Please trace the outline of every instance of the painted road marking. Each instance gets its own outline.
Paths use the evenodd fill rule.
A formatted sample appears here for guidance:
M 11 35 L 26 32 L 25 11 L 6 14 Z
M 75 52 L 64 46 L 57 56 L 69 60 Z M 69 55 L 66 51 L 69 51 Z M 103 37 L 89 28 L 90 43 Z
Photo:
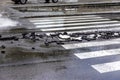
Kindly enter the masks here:
M 91 42 L 79 43 L 67 44 L 61 46 L 64 47 L 66 49 L 72 49 L 83 48 L 87 47 L 98 46 L 109 45 L 116 44 L 120 44 L 120 39 L 110 39 L 112 40 L 107 41 L 109 40 L 105 41 L 97 41 Z
M 52 19 L 48 18 L 50 19 L 42 19 L 40 18 L 35 20 L 29 19 L 30 22 L 46 22 L 59 21 L 64 21 L 64 20 L 68 21 L 81 20 L 81 21 L 84 20 L 82 21 L 91 20 L 96 20 L 100 19 L 109 20 L 111 19 L 101 18 L 94 17 L 92 18 L 78 18 L 80 17 L 77 18 L 65 19 L 64 18 L 62 19 L 63 18 L 59 19 L 60 18 L 56 19 L 57 18 Z
M 42 20 L 47 19 L 45 20 L 50 19 L 67 19 L 80 18 L 104 18 L 96 15 L 83 15 L 81 16 L 71 16 L 59 17 L 50 17 L 44 18 L 46 17 L 42 18 L 28 18 L 32 20 L 37 20 L 41 19 Z
M 97 15 L 93 16 L 89 15 L 90 16 L 76 16 L 70 17 L 72 16 L 64 17 L 57 17 L 47 18 L 43 19 L 45 18 L 40 18 L 36 19 L 36 18 L 29 20 L 34 23 L 34 25 L 38 28 L 50 28 L 52 29 L 40 29 L 43 31 L 53 31 L 66 30 L 70 30 L 86 28 L 97 28 L 92 30 L 92 31 L 95 30 L 119 30 L 120 28 L 120 23 L 119 25 L 118 21 L 112 21 L 109 19 L 108 19 L 101 17 L 95 16 Z M 64 47 L 66 49 L 72 49 L 83 48 L 98 46 L 102 46 L 116 44 L 120 44 L 120 39 L 110 39 L 112 40 L 100 41 L 90 42 L 80 43 L 66 44 L 61 46 Z M 117 55 L 119 55 L 120 53 L 120 49 L 109 49 L 111 50 L 106 50 L 90 52 L 79 53 L 75 53 L 74 55 L 81 59 L 86 59 L 102 57 Z M 110 62 L 106 63 L 98 64 L 91 65 L 94 69 L 101 73 L 104 73 L 116 71 L 120 70 L 120 61 L 115 61 L 117 62 Z M 78 25 L 86 25 L 84 26 L 74 27 Z M 81 31 L 79 31 L 73 31 L 71 32 L 68 33 L 79 32 Z M 87 31 L 91 31 L 91 29 L 89 30 L 84 30 Z M 109 28 L 105 28 L 103 27 L 111 27 Z M 64 24 L 66 23 L 71 23 L 69 24 Z M 65 26 L 67 26 L 69 27 L 63 27 Z M 55 28 L 51 28 L 53 27 L 57 27 Z M 68 26 L 72 26 L 73 27 L 70 27 Z M 53 25 L 54 24 L 56 25 Z M 100 29 L 101 28 L 103 29 Z M 49 33 L 48 34 L 49 36 Z
M 95 19 L 91 20 L 93 19 L 88 20 L 90 19 L 86 20 L 81 20 L 77 19 L 79 20 L 60 20 L 62 21 L 58 20 L 57 20 L 49 22 L 33 22 L 34 25 L 40 25 L 44 24 L 42 25 L 46 24 L 47 25 L 54 24 L 67 23 L 81 23 L 94 22 L 98 22 L 102 21 L 100 22 L 105 21 L 111 21 L 107 19 Z
M 90 26 L 92 25 L 88 26 L 83 26 L 71 27 L 67 27 L 55 28 L 45 29 L 41 29 L 41 31 L 53 31 L 66 30 L 70 30 L 79 29 L 92 28 L 97 28 L 95 29 L 99 28 L 103 28 L 106 27 L 104 28 L 109 27 L 120 27 L 120 23 L 118 24 L 119 23 L 115 24 L 106 24 L 98 25 L 94 25 Z
M 61 24 L 56 24 L 46 25 L 46 23 L 43 25 L 44 24 L 40 25 L 36 25 L 36 28 L 42 28 L 46 27 L 44 28 L 49 27 L 65 27 L 74 26 L 72 27 L 76 26 L 80 26 L 89 25 L 94 25 L 107 24 L 111 24 L 118 23 L 118 21 L 105 21 L 101 22 L 95 22 L 81 23 L 74 23 L 64 24 L 64 22 Z
M 100 64 L 98 64 L 93 65 L 91 66 L 99 72 L 102 73 L 106 73 L 120 70 L 120 61 L 114 61 L 116 62 L 112 62 Z
M 120 49 L 109 49 L 111 50 L 107 50 L 97 51 L 91 52 L 79 53 L 75 53 L 74 55 L 81 59 L 86 59 L 95 58 L 108 56 L 115 55 L 119 55 L 120 53 Z

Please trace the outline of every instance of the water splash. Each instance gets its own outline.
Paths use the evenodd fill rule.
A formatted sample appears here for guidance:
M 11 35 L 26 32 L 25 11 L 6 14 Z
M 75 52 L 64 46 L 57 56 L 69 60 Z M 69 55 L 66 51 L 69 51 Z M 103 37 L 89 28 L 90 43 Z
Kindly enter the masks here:
M 1 12 L 0 14 L 0 30 L 4 29 L 8 29 L 14 27 L 18 25 L 18 22 L 11 19 L 3 16 Z

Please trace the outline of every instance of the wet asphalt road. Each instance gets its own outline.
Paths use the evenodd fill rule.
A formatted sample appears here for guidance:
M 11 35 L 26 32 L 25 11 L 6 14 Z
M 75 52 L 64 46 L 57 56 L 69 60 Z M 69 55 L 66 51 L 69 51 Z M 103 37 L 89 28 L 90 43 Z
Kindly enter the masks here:
M 119 48 L 120 48 L 119 44 L 120 40 L 118 39 L 116 39 L 114 40 L 99 41 L 95 42 L 96 43 L 89 42 L 85 44 L 81 44 L 74 46 L 76 45 L 71 46 L 67 45 L 63 46 L 64 48 L 69 49 L 70 47 L 73 48 L 69 55 L 69 52 L 68 55 L 50 56 L 39 57 L 39 56 L 31 54 L 30 55 L 26 54 L 22 54 L 22 57 L 20 52 L 17 52 L 17 54 L 13 54 L 6 57 L 5 55 L 4 54 L 0 54 L 5 56 L 3 56 L 1 57 L 2 61 L 1 60 L 0 71 L 0 80 L 119 80 L 120 78 L 119 73 L 120 75 L 120 70 L 119 66 L 120 62 L 119 63 L 120 57 L 120 52 Z M 7 64 L 4 65 L 4 68 L 2 65 L 1 67 L 2 63 L 10 62 L 8 61 L 12 61 L 16 64 L 11 66 L 7 66 Z M 98 21 L 101 22 L 108 21 L 108 22 L 112 20 L 105 20 L 110 18 L 109 16 L 102 16 L 103 21 Z M 18 63 L 28 63 L 26 62 L 30 62 L 30 64 L 15 65 Z M 114 22 L 110 24 L 114 25 L 119 24 L 119 22 Z M 54 22 L 56 19 L 55 20 L 50 18 L 49 20 L 53 20 L 51 22 Z M 68 22 L 67 19 L 63 22 L 67 23 Z M 92 20 L 97 20 L 95 15 L 95 19 Z M 14 58 L 11 58 L 11 56 L 14 56 Z M 50 23 L 48 22 L 47 22 L 45 23 L 48 24 Z M 82 45 L 81 47 L 78 45 Z M 15 55 L 20 54 L 17 56 Z M 76 16 L 75 19 L 76 21 Z M 86 21 L 85 23 L 87 23 Z M 37 26 L 36 24 L 35 26 Z M 97 16 L 98 18 L 98 15 Z M 81 17 L 80 18 L 81 20 Z M 33 23 L 34 25 L 34 22 Z M 104 45 L 101 45 L 102 44 Z M 84 47 L 85 46 L 87 47 Z
M 105 56 L 104 58 L 92 59 L 85 60 L 81 60 L 78 58 L 73 58 L 69 60 L 51 62 L 35 64 L 25 65 L 18 66 L 6 67 L 1 67 L 0 70 L 0 79 L 3 80 L 62 80 L 60 79 L 65 80 L 94 80 L 92 79 L 97 80 L 107 80 L 105 79 L 112 80 L 116 80 L 120 79 L 119 75 L 120 71 L 111 72 L 109 73 L 105 73 L 101 74 L 90 66 L 92 64 L 107 62 Z M 111 59 L 115 58 L 119 58 L 120 56 L 113 56 L 115 57 L 111 57 Z

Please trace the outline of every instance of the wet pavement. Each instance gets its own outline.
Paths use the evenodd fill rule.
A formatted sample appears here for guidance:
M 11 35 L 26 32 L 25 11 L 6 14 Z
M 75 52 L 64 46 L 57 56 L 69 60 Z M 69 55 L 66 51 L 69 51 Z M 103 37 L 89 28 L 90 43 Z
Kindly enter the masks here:
M 1 67 L 0 70 L 0 78 L 3 80 L 17 80 L 15 79 L 20 80 L 40 80 L 38 79 L 47 80 L 62 80 L 60 79 L 65 80 L 94 80 L 92 79 L 97 80 L 102 80 L 100 79 L 105 80 L 107 79 L 112 80 L 118 79 L 120 78 L 119 75 L 119 71 L 112 72 L 108 73 L 105 73 L 101 74 L 90 66 L 91 65 L 98 63 L 109 62 L 105 60 L 110 58 L 106 57 L 103 57 L 105 58 L 90 59 L 86 60 L 81 60 L 74 58 L 70 60 L 60 61 L 56 61 L 43 63 L 33 64 L 17 66 Z M 120 58 L 117 56 L 113 56 L 115 57 L 110 57 L 113 58 Z
M 1 54 L 0 55 L 0 80 L 107 80 L 105 79 L 112 80 L 116 80 L 120 79 L 120 67 L 119 69 L 120 63 L 120 38 L 111 39 L 94 41 L 74 42 L 67 42 L 64 44 L 54 44 L 54 43 L 47 46 L 44 44 L 45 40 L 43 39 L 39 39 L 41 40 L 35 42 L 31 40 L 27 39 L 24 39 L 20 38 L 20 40 L 18 41 L 11 40 L 9 41 L 0 41 L 1 46 L 0 49 Z M 49 7 L 33 9 L 35 8 L 24 8 L 27 4 L 26 5 L 22 5 L 22 10 L 16 9 L 9 11 L 6 14 L 6 10 L 2 9 L 3 15 L 4 16 L 0 18 L 0 24 L 2 37 L 15 35 L 21 37 L 20 33 L 21 32 L 31 31 L 35 31 L 39 32 L 37 34 L 45 33 L 48 37 L 51 34 L 58 32 L 65 32 L 72 33 L 96 31 L 100 30 L 103 31 L 110 30 L 119 31 L 120 29 L 119 13 L 117 14 L 104 14 L 98 15 L 94 14 L 90 15 L 76 15 L 73 13 L 80 13 L 79 10 L 86 12 L 92 12 L 92 10 L 96 11 L 98 8 L 90 9 L 92 8 L 84 8 L 86 9 L 76 7 L 76 6 L 71 8 L 63 7 L 65 8 L 58 7 L 60 8 L 47 8 Z M 113 6 L 115 7 L 105 8 L 99 8 L 99 10 L 99 11 L 103 11 L 110 10 L 112 9 L 117 11 L 119 8 L 119 6 Z M 10 1 L 8 1 L 4 3 L 7 4 L 11 7 L 11 4 L 15 9 L 17 5 L 15 5 Z M 57 38 L 55 37 L 55 40 L 61 40 L 61 38 Z M 78 2 L 74 0 L 72 0 L 68 2 Z M 2 23 L 5 21 L 10 23 L 8 24 Z M 91 0 L 91 1 L 95 2 L 98 0 Z M 71 14 L 70 16 L 66 15 L 67 13 Z M 28 4 L 32 4 L 32 2 L 28 2 Z M 40 17 L 44 15 L 42 14 L 46 15 L 44 17 Z M 65 39 L 65 36 L 58 36 L 60 37 L 64 37 Z M 54 38 L 54 37 L 49 39 L 47 40 L 50 40 Z M 25 16 L 27 16 L 28 14 L 29 18 Z M 55 16 L 51 16 L 49 15 L 54 15 Z M 84 0 L 87 2 L 89 1 Z M 3 27 L 6 29 L 1 28 Z M 44 2 L 39 2 L 42 3 Z

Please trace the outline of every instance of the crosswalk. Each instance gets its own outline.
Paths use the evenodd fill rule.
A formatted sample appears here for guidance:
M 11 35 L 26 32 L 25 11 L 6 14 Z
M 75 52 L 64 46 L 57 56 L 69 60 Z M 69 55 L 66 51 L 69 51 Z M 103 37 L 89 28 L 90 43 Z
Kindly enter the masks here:
M 68 31 L 69 33 L 85 31 L 89 31 L 106 30 L 119 30 L 120 28 L 120 22 L 115 20 L 111 20 L 107 18 L 102 17 L 97 15 L 84 15 L 80 16 L 70 16 L 58 17 L 40 18 L 32 18 L 28 20 L 34 24 L 36 29 L 38 29 L 42 31 L 54 31 L 52 32 L 59 31 Z M 89 51 L 80 52 L 80 51 L 73 54 L 77 57 L 82 60 L 86 60 L 99 58 L 112 56 L 116 56 L 120 57 L 120 46 L 115 46 L 119 44 L 120 44 L 120 38 L 117 39 L 113 39 L 101 41 L 88 42 L 80 43 L 72 43 L 61 45 L 64 49 L 75 49 L 79 50 L 83 48 L 90 48 L 95 47 L 100 48 L 98 47 L 103 47 L 103 49 L 99 50 L 92 50 L 88 52 Z M 107 73 L 116 71 L 120 71 L 120 61 L 113 61 L 115 60 L 103 63 L 101 63 L 91 64 L 90 66 L 97 71 L 102 74 L 103 73 Z M 105 46 L 109 47 L 109 49 L 104 49 Z M 114 46 L 111 46 L 112 45 Z M 113 48 L 114 47 L 116 48 Z

